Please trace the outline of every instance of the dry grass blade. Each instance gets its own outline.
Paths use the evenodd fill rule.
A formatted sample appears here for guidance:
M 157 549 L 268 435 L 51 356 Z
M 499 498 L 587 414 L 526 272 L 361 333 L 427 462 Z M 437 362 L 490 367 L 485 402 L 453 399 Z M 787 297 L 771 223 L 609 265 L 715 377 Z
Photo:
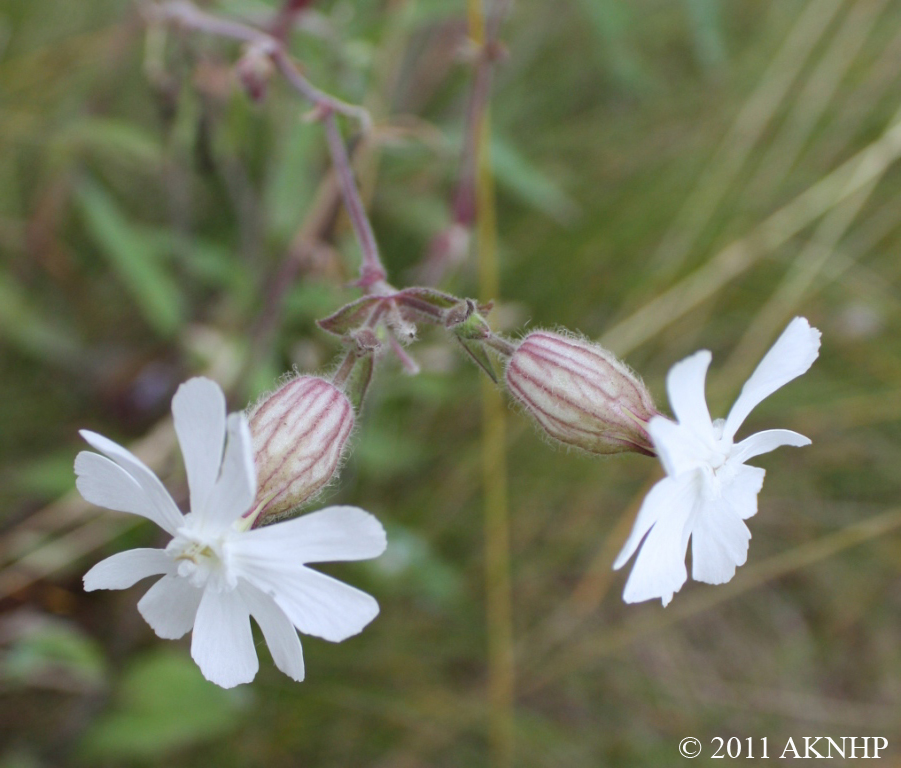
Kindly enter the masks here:
M 759 163 L 756 172 L 746 186 L 746 194 L 754 199 L 769 194 L 783 183 L 795 165 L 811 135 L 838 93 L 841 83 L 864 48 L 887 4 L 887 0 L 877 0 L 873 2 L 853 4 L 798 96 L 791 102 L 791 111 L 777 136 L 772 140 Z
M 729 132 L 710 160 L 707 172 L 684 202 L 675 221 L 663 238 L 651 265 L 668 276 L 677 272 L 702 232 L 714 215 L 720 203 L 736 180 L 748 159 L 813 50 L 842 6 L 845 0 L 812 0 L 801 13 L 770 66 L 762 76 L 759 84 L 737 115 Z
M 583 638 L 579 646 L 549 665 L 538 676 L 522 685 L 530 695 L 565 675 L 577 670 L 582 671 L 603 658 L 618 652 L 664 628 L 694 616 L 769 582 L 828 558 L 846 549 L 892 532 L 901 526 L 901 509 L 894 509 L 767 559 L 755 565 L 746 567 L 730 582 L 712 589 L 699 591 L 663 612 L 658 608 L 649 608 L 614 629 L 606 630 L 599 636 Z
M 601 344 L 624 356 L 653 337 L 676 319 L 683 316 L 711 297 L 764 256 L 782 246 L 792 237 L 825 213 L 881 176 L 901 155 L 901 121 L 894 120 L 880 137 L 756 226 L 747 236 L 731 243 L 701 266 L 608 330 L 600 339 Z
M 102 512 L 99 516 L 97 508 L 84 501 L 74 490 L 65 497 L 30 516 L 4 534 L 0 551 L 0 600 L 39 580 L 60 571 L 68 569 L 86 555 L 102 547 L 127 530 L 143 523 L 143 519 L 132 515 Z M 161 467 L 177 448 L 171 420 L 167 418 L 131 447 L 132 452 L 153 469 Z
M 834 209 L 822 219 L 814 234 L 791 264 L 788 272 L 771 296 L 763 305 L 728 359 L 718 381 L 718 386 L 733 389 L 746 377 L 761 358 L 779 331 L 796 312 L 803 299 L 835 255 L 837 246 L 869 199 L 878 182 L 875 178 L 863 188 Z

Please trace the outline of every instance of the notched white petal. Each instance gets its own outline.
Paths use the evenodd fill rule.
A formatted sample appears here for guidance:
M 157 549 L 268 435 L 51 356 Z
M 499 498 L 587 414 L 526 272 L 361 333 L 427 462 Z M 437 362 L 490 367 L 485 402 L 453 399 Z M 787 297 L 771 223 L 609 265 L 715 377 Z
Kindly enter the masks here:
M 167 491 L 157 477 L 148 467 L 129 451 L 116 443 L 96 433 L 86 430 L 79 430 L 82 437 L 94 448 L 104 454 L 130 475 L 130 476 L 142 490 L 148 506 L 153 508 L 155 516 L 150 518 L 168 532 L 174 535 L 177 529 L 183 522 L 183 516 Z
M 737 470 L 723 493 L 723 503 L 728 505 L 741 519 L 748 519 L 757 513 L 757 497 L 762 488 L 765 472 L 762 468 L 747 466 L 741 466 Z
M 249 511 L 256 493 L 256 474 L 253 457 L 251 437 L 246 417 L 240 413 L 228 415 L 227 424 L 228 436 L 220 474 L 209 496 L 206 508 L 200 511 L 194 510 L 203 526 L 209 526 L 213 529 L 220 529 L 229 526 L 243 514 Z
M 639 602 L 660 597 L 664 607 L 670 602 L 674 593 L 680 589 L 687 577 L 685 562 L 688 526 L 697 501 L 696 486 L 692 472 L 672 480 L 665 490 L 673 489 L 664 511 L 650 530 L 641 546 L 622 595 L 625 602 Z M 660 503 L 664 503 L 661 494 Z
M 235 590 L 218 591 L 206 588 L 197 611 L 191 645 L 191 654 L 206 679 L 224 688 L 229 688 L 252 681 L 258 669 L 258 660 L 253 641 L 248 608 L 240 594 Z
M 129 473 L 113 461 L 102 455 L 88 451 L 82 451 L 77 455 L 74 466 L 76 477 L 76 486 L 83 498 L 90 503 L 107 509 L 140 515 L 160 525 L 164 519 L 144 490 Z
M 371 514 L 359 508 L 350 506 L 334 506 L 287 521 L 252 530 L 241 536 L 233 545 L 236 556 L 250 558 L 275 565 L 278 561 L 287 564 L 362 560 L 380 556 L 387 546 L 386 532 L 380 522 Z
M 253 585 L 273 598 L 295 626 L 303 633 L 316 636 L 334 642 L 339 642 L 358 633 L 378 615 L 379 605 L 373 597 L 357 589 L 316 571 L 300 566 L 289 572 L 270 569 L 260 565 L 243 567 L 244 577 Z
M 743 463 L 757 456 L 771 451 L 782 446 L 802 447 L 812 444 L 810 439 L 792 430 L 775 429 L 755 433 L 737 444 L 733 448 L 730 460 Z
M 669 503 L 677 487 L 676 482 L 668 478 L 664 479 L 655 484 L 644 500 L 633 525 L 631 532 L 615 561 L 613 565 L 613 570 L 619 570 L 630 559 L 649 530 L 662 516 L 668 513 Z
M 99 589 L 127 589 L 146 577 L 171 573 L 174 564 L 163 549 L 142 548 L 125 551 L 111 556 L 98 563 L 88 571 L 83 580 L 85 591 L 93 591 Z
M 166 575 L 154 584 L 138 603 L 138 610 L 157 635 L 164 639 L 179 639 L 192 628 L 203 591 L 193 585 L 186 579 L 171 575 Z
M 305 676 L 304 661 L 300 639 L 294 626 L 272 598 L 244 581 L 239 586 L 239 590 L 253 618 L 259 625 L 276 667 L 295 681 L 302 682 Z
M 751 534 L 743 520 L 725 504 L 706 505 L 697 516 L 692 529 L 692 575 L 695 580 L 713 584 L 727 583 L 734 576 L 736 568 L 746 562 L 749 543 Z
M 818 357 L 821 335 L 819 330 L 811 327 L 805 318 L 799 317 L 793 319 L 761 361 L 744 386 L 726 420 L 724 435 L 731 439 L 754 407 L 775 391 L 807 371 Z
M 705 397 L 705 383 L 706 373 L 711 361 L 711 353 L 707 350 L 701 350 L 672 366 L 667 377 L 667 390 L 671 406 L 678 421 L 681 425 L 703 432 L 712 431 L 711 420 Z
M 226 429 L 226 402 L 223 392 L 216 383 L 201 377 L 192 379 L 180 385 L 172 400 L 173 419 L 186 470 L 190 492 L 191 508 L 197 510 L 205 508 L 210 493 L 218 477 L 223 457 Z

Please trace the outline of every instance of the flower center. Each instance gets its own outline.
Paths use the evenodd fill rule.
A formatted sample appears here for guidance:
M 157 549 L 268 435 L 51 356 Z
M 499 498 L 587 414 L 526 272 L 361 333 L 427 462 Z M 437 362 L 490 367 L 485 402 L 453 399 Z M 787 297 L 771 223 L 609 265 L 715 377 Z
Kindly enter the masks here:
M 233 590 L 237 585 L 237 578 L 228 565 L 230 559 L 227 543 L 223 536 L 204 535 L 193 529 L 189 521 L 186 525 L 179 528 L 176 535 L 166 548 L 167 553 L 177 562 L 177 576 L 187 579 L 195 586 L 199 588 L 211 587 L 217 591 Z
M 712 424 L 713 428 L 714 448 L 708 460 L 710 466 L 714 473 L 718 470 L 725 464 L 731 453 L 733 445 L 731 439 L 727 440 L 723 436 L 725 421 L 724 419 L 715 419 Z
M 713 444 L 706 457 L 703 468 L 704 472 L 703 494 L 706 498 L 711 500 L 719 498 L 722 494 L 723 485 L 729 481 L 733 475 L 733 469 L 728 466 L 727 462 L 731 454 L 733 445 L 731 439 L 723 439 L 724 419 L 718 419 L 713 422 Z

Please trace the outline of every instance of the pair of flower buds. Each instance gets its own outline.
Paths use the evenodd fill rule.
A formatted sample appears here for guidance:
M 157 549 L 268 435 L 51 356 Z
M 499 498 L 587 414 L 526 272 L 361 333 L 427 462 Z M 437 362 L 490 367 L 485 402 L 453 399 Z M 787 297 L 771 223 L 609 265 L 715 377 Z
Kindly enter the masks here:
M 596 454 L 611 454 L 631 451 L 649 455 L 656 455 L 647 430 L 649 421 L 659 414 L 643 382 L 607 350 L 581 339 L 539 330 L 524 337 L 507 364 L 506 381 L 510 393 L 552 440 Z M 335 385 L 321 378 L 302 376 L 290 381 L 249 411 L 249 419 L 259 483 L 255 506 L 257 524 L 279 518 L 316 495 L 335 475 L 354 422 L 354 411 L 349 401 Z
M 507 364 L 506 382 L 510 392 L 548 436 L 557 441 L 598 455 L 633 451 L 652 456 L 655 452 L 647 431 L 648 421 L 659 413 L 642 381 L 603 347 L 557 333 L 538 331 L 525 336 Z M 303 376 L 293 379 L 261 401 L 248 415 L 258 477 L 258 488 L 254 507 L 255 525 L 277 519 L 314 497 L 337 473 L 354 421 L 354 411 L 349 401 L 334 384 L 318 377 Z

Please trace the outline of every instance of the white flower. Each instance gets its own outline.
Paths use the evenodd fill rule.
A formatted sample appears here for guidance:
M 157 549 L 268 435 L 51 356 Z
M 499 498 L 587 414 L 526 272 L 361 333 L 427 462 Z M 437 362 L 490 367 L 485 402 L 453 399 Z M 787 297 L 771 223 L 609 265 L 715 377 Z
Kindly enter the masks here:
M 305 678 L 302 651 L 296 630 L 336 642 L 360 632 L 379 612 L 373 597 L 305 566 L 309 563 L 367 559 L 380 555 L 387 545 L 384 529 L 372 515 L 355 507 L 331 507 L 281 523 L 250 530 L 255 514 L 256 477 L 249 426 L 243 413 L 226 416 L 225 398 L 217 385 L 208 379 L 194 378 L 181 386 L 172 401 L 173 420 L 186 467 L 192 511 L 184 516 L 157 477 L 129 451 L 96 433 L 81 431 L 87 443 L 105 455 L 84 451 L 76 459 L 77 487 L 87 501 L 114 510 L 140 515 L 156 523 L 173 537 L 165 549 L 136 549 L 113 555 L 92 568 L 84 578 L 85 590 L 128 588 L 145 577 L 162 575 L 138 603 L 139 611 L 158 636 L 175 640 L 192 629 L 191 655 L 207 679 L 225 688 L 252 681 L 259 667 L 249 617 L 259 625 L 277 667 L 297 682 Z
M 704 395 L 705 376 L 712 354 L 705 349 L 674 365 L 667 376 L 667 390 L 677 423 L 658 415 L 649 422 L 649 433 L 668 476 L 656 484 L 645 499 L 629 537 L 614 564 L 616 570 L 624 565 L 644 541 L 624 590 L 623 600 L 632 603 L 659 597 L 665 607 L 687 579 L 685 558 L 688 542 L 692 540 L 692 577 L 697 580 L 713 584 L 725 583 L 733 577 L 736 567 L 745 563 L 751 534 L 744 522 L 757 512 L 757 499 L 765 474 L 763 469 L 744 465 L 747 460 L 783 445 L 804 446 L 811 440 L 790 430 L 767 430 L 733 443 L 734 435 L 753 408 L 770 394 L 808 370 L 818 355 L 821 334 L 803 318 L 793 319 L 745 384 L 726 420 L 711 421 Z

